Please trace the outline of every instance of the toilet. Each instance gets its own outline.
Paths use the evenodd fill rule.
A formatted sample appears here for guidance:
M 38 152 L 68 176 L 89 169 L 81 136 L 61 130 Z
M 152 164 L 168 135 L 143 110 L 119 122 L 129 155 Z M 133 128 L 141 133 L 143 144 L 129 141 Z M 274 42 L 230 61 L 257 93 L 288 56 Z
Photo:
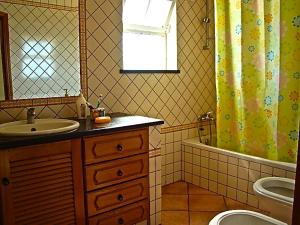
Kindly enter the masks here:
M 264 211 L 269 212 L 271 217 L 275 218 L 288 224 L 291 224 L 293 206 L 294 198 L 295 180 L 279 177 L 265 177 L 267 178 L 262 178 L 258 180 L 254 183 L 253 188 L 255 194 L 259 199 L 259 208 Z
M 256 212 L 245 210 L 231 210 L 229 211 L 223 212 L 214 217 L 210 222 L 209 225 L 288 225 L 285 223 L 280 221 L 264 215 Z

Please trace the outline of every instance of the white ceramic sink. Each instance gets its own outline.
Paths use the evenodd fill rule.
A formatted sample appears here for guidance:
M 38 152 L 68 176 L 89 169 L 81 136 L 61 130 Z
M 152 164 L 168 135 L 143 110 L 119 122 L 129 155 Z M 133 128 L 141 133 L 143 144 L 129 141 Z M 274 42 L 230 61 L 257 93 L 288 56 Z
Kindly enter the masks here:
M 32 136 L 58 133 L 72 131 L 78 128 L 80 124 L 76 121 L 64 119 L 35 119 L 35 120 L 34 124 L 27 124 L 27 120 L 25 120 L 13 122 L 2 124 L 0 124 L 0 135 L 7 136 Z

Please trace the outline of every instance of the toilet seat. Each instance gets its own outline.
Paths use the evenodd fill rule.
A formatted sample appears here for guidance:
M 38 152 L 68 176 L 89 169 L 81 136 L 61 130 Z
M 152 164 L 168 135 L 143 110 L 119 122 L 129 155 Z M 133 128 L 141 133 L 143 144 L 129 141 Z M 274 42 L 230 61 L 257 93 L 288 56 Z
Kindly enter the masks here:
M 288 206 L 292 206 L 294 201 L 293 193 L 295 188 L 295 180 L 279 177 L 265 177 L 267 178 L 262 178 L 256 181 L 253 186 L 254 192 L 261 196 L 266 198 L 270 198 L 283 204 Z
M 229 211 L 223 212 L 214 217 L 210 222 L 209 225 L 260 225 L 287 225 L 287 224 L 280 221 L 264 215 L 256 212 L 245 210 L 231 210 Z

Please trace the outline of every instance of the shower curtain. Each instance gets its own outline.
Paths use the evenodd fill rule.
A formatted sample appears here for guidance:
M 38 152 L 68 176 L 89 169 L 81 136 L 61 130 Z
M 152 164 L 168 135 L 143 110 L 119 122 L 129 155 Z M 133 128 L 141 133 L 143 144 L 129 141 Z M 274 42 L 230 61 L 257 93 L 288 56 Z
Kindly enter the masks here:
M 217 141 L 219 147 L 269 159 L 290 162 L 296 162 L 300 110 L 299 112 L 300 66 L 300 7 L 299 0 L 215 0 L 216 52 L 216 77 L 217 99 Z

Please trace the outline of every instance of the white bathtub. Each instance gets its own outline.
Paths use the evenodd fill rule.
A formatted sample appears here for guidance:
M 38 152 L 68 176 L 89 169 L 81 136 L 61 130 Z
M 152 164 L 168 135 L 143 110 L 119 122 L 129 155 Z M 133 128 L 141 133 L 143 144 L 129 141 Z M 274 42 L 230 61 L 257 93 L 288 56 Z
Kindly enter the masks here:
M 198 138 L 195 138 L 182 141 L 182 176 L 185 181 L 190 182 L 201 187 L 249 205 L 258 208 L 258 198 L 254 195 L 252 186 L 255 181 L 260 178 L 270 176 L 274 176 L 285 177 L 293 179 L 295 178 L 296 164 L 274 161 L 235 152 L 222 149 L 200 143 Z

